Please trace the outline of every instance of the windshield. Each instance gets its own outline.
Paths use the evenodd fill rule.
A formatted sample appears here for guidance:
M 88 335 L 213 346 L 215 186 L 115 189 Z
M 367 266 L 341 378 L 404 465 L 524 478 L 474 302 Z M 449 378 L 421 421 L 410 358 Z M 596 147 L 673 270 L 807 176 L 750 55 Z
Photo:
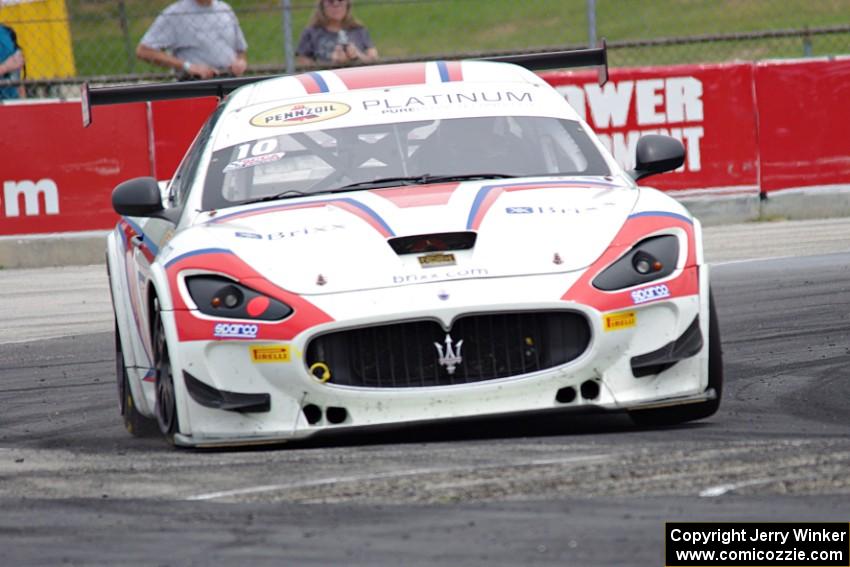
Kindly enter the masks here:
M 604 176 L 610 174 L 610 169 L 597 148 L 578 122 L 559 118 L 524 116 L 494 116 L 369 125 L 281 134 L 221 149 L 213 153 L 205 183 L 202 208 L 209 210 L 264 199 L 279 198 L 345 190 L 429 182 L 429 178 L 570 175 Z

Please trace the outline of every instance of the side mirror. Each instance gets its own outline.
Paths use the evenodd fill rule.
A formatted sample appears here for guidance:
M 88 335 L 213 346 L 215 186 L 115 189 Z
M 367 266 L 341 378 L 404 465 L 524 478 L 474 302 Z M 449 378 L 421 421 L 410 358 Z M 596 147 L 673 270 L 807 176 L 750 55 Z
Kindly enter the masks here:
M 146 217 L 160 218 L 176 224 L 180 211 L 170 210 L 165 210 L 162 203 L 162 196 L 158 182 L 152 177 L 138 177 L 123 182 L 114 188 L 112 195 L 112 206 L 117 213 L 123 216 Z
M 684 163 L 685 153 L 684 147 L 680 141 L 674 138 L 667 136 L 652 134 L 641 137 L 636 147 L 636 165 L 634 169 L 628 172 L 631 177 L 636 180 L 655 174 L 673 170 L 679 167 Z

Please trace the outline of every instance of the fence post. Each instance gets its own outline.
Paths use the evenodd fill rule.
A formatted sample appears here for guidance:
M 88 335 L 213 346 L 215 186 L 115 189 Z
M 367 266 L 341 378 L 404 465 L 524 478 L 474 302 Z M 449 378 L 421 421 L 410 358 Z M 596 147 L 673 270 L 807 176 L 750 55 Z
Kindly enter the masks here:
M 128 64 L 128 73 L 133 73 L 135 69 L 135 51 L 130 43 L 129 31 L 129 27 L 126 8 L 124 0 L 120 0 L 118 5 L 119 11 L 120 26 L 122 33 Z
M 282 0 L 282 21 L 284 36 L 284 47 L 286 74 L 293 74 L 295 70 L 294 54 L 292 28 L 292 7 L 291 0 Z
M 597 41 L 597 35 L 596 2 L 595 0 L 587 0 L 587 13 L 588 35 L 588 41 L 589 47 L 596 47 Z
M 809 32 L 808 24 L 804 29 L 803 40 L 803 57 L 811 57 L 813 53 L 812 43 L 811 39 L 811 35 Z

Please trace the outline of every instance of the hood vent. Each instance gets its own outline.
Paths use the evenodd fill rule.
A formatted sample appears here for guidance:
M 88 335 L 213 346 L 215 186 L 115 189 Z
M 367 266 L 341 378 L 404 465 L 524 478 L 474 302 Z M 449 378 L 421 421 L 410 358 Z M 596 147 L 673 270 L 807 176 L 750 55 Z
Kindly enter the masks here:
M 389 239 L 388 242 L 394 251 L 399 255 L 472 249 L 475 244 L 477 233 L 472 231 L 462 231 L 397 237 Z

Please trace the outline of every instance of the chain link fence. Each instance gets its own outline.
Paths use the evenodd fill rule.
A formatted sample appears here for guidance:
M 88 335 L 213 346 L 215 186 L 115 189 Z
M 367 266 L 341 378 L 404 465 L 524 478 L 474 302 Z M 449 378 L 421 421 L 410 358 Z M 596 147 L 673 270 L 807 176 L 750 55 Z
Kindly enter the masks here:
M 465 57 L 512 52 L 578 48 L 589 45 L 597 38 L 607 38 L 611 66 L 651 65 L 850 54 L 850 0 L 353 0 L 354 14 L 366 24 L 383 61 Z M 142 35 L 171 0 L 0 0 L 0 21 L 14 27 L 27 60 L 25 84 L 30 96 L 56 96 L 56 85 L 89 81 L 110 82 L 168 79 L 171 75 L 167 70 L 136 59 L 135 50 Z M 237 15 L 248 42 L 248 74 L 286 72 L 299 36 L 317 3 L 305 0 L 232 0 L 228 2 Z

